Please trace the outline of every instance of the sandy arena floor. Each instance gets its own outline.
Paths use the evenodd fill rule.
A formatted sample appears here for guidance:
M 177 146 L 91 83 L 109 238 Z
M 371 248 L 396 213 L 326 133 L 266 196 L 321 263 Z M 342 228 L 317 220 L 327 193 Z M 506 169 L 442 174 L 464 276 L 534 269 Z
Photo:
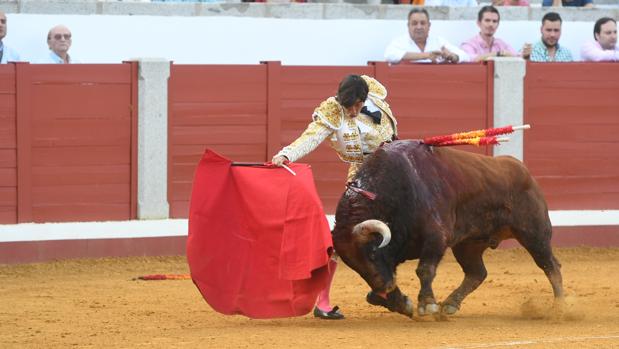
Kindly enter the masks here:
M 465 301 L 460 312 L 446 321 L 438 322 L 431 318 L 410 319 L 367 304 L 364 297 L 368 289 L 359 276 L 341 264 L 332 290 L 334 302 L 340 305 L 348 319 L 341 321 L 316 320 L 310 315 L 297 318 L 270 320 L 253 320 L 240 316 L 224 316 L 214 312 L 203 299 L 190 280 L 138 281 L 133 279 L 141 275 L 163 273 L 188 273 L 184 257 L 135 258 L 84 260 L 13 266 L 0 265 L 0 348 L 142 348 L 243 348 L 266 347 L 291 348 L 595 348 L 619 348 L 619 249 L 556 249 L 556 254 L 561 261 L 568 306 L 563 316 L 557 319 L 549 310 L 552 299 L 550 283 L 522 249 L 487 251 L 485 258 L 489 276 L 485 283 Z M 462 273 L 450 254 L 441 264 L 434 286 L 437 297 L 441 300 L 461 281 Z M 399 280 L 401 289 L 415 299 L 419 282 L 414 275 L 415 261 L 399 267 Z

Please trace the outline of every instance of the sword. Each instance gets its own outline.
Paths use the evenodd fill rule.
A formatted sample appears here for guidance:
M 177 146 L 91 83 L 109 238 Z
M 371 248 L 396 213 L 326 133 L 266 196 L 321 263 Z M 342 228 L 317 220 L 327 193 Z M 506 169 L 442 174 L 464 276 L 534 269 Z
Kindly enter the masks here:
M 265 163 L 253 162 L 232 162 L 232 166 L 265 166 Z M 291 168 L 284 164 L 282 164 L 282 167 L 290 173 L 295 176 L 296 176 L 296 174 Z

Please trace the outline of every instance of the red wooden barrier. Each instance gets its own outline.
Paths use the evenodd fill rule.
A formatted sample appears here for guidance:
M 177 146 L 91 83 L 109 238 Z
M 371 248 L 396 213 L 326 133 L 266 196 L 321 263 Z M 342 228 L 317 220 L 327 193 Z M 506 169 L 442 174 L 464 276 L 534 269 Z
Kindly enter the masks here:
M 0 65 L 0 223 L 13 223 L 17 222 L 17 148 L 16 125 L 16 96 L 15 73 L 15 65 L 11 64 L 6 64 Z
M 8 134 L 0 147 L 3 180 L 0 198 L 0 223 L 120 220 L 135 218 L 136 196 L 135 181 L 136 171 L 135 154 L 137 129 L 135 122 L 137 114 L 136 101 L 137 63 L 118 65 L 35 65 L 20 63 L 2 66 L 0 87 L 14 84 L 16 93 L 4 88 L 1 96 L 5 101 L 0 129 Z M 11 179 L 11 173 L 17 173 L 17 181 Z
M 407 139 L 420 139 L 430 136 L 487 128 L 493 126 L 492 102 L 493 88 L 493 72 L 492 62 L 481 64 L 442 65 L 414 64 L 389 66 L 382 61 L 376 64 L 376 76 L 388 89 L 389 95 L 388 100 L 398 120 L 400 137 Z M 481 147 L 465 146 L 459 148 L 469 151 L 491 154 L 491 147 Z
M 168 193 L 171 217 L 187 217 L 189 200 L 194 170 L 205 148 L 208 147 L 236 161 L 264 161 L 267 156 L 267 70 L 265 65 L 171 65 L 169 84 L 169 160 Z
M 172 66 L 170 81 L 170 159 L 169 194 L 172 217 L 185 217 L 194 168 L 201 153 L 208 146 L 238 161 L 268 161 L 275 152 L 302 132 L 315 106 L 326 97 L 333 95 L 341 78 L 350 73 L 374 75 L 388 87 L 390 103 L 398 119 L 401 138 L 414 138 L 492 126 L 492 66 L 480 64 L 446 66 L 428 65 L 409 65 L 391 66 L 381 62 L 357 67 L 322 67 L 282 66 L 277 61 L 261 65 L 241 66 Z M 0 65 L 0 223 L 126 219 L 135 217 L 136 178 L 135 174 L 136 90 L 136 67 L 135 63 L 119 65 L 73 65 L 67 66 L 15 64 Z M 525 133 L 525 161 L 544 189 L 552 209 L 617 209 L 619 205 L 619 152 L 617 111 L 619 102 L 615 96 L 619 86 L 619 64 L 540 64 L 530 63 L 527 68 L 525 84 L 525 121 L 535 127 Z M 341 192 L 346 166 L 324 145 L 304 160 L 314 166 L 317 184 L 327 210 L 331 214 Z
M 525 132 L 524 159 L 528 167 L 543 189 L 551 209 L 558 210 L 576 209 L 580 210 L 619 209 L 619 65 L 611 63 L 528 63 L 525 81 L 525 122 L 534 125 L 530 131 Z

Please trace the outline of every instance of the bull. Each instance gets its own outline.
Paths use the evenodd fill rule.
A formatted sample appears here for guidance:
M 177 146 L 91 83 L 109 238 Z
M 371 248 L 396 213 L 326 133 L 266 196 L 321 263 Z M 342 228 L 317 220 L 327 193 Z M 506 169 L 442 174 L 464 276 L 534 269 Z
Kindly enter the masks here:
M 552 228 L 545 199 L 538 185 L 521 162 L 510 156 L 492 157 L 444 147 L 435 147 L 411 140 L 401 140 L 384 145 L 368 158 L 359 170 L 338 203 L 332 236 L 335 249 L 345 263 L 359 274 L 371 288 L 366 299 L 370 304 L 379 305 L 408 316 L 413 317 L 413 305 L 409 298 L 401 292 L 396 282 L 396 267 L 407 260 L 419 259 L 416 273 L 420 282 L 417 311 L 420 316 L 431 314 L 436 316 L 451 315 L 458 311 L 463 300 L 483 282 L 487 275 L 482 256 L 487 248 L 495 248 L 505 239 L 515 238 L 528 252 L 550 281 L 556 302 L 563 298 L 562 278 L 559 261 L 554 256 L 551 247 Z M 437 303 L 432 287 L 437 267 L 449 246 L 464 273 L 464 280 L 443 302 Z

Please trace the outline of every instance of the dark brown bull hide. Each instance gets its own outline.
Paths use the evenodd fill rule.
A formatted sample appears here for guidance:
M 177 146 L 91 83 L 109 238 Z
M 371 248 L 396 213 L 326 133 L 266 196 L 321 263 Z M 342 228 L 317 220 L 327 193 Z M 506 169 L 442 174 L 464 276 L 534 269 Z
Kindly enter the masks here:
M 487 275 L 482 256 L 487 247 L 496 248 L 503 239 L 515 238 L 530 254 L 549 279 L 556 299 L 562 298 L 562 279 L 559 262 L 553 255 L 550 244 L 552 229 L 545 200 L 539 187 L 521 162 L 509 156 L 491 157 L 443 147 L 430 147 L 415 140 L 391 142 L 378 150 L 364 163 L 351 184 L 377 195 L 374 201 L 356 191 L 347 190 L 341 198 L 336 211 L 336 223 L 332 232 L 335 249 L 345 263 L 362 276 L 372 289 L 366 298 L 371 304 L 380 305 L 409 316 L 413 315 L 412 303 L 398 288 L 395 277 L 397 266 L 407 260 L 420 259 L 416 272 L 420 280 L 418 303 L 418 314 L 453 314 L 459 309 L 463 299 L 480 285 Z M 465 274 L 462 284 L 438 305 L 431 289 L 437 266 L 449 246 Z

